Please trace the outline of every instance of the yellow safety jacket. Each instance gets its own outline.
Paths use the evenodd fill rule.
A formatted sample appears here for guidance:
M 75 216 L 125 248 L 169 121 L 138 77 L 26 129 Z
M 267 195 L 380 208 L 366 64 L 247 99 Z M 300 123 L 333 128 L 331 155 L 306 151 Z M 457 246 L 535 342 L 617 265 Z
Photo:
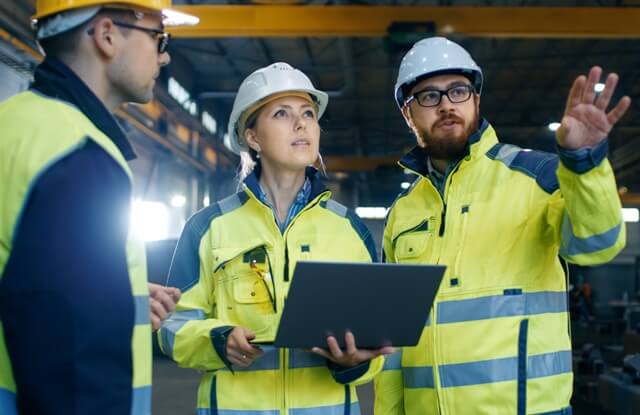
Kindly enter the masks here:
M 479 131 L 470 137 L 468 154 L 447 177 L 442 198 L 429 178 L 424 152 L 416 148 L 401 160 L 400 165 L 420 175 L 413 185 L 395 201 L 388 215 L 383 241 L 386 262 L 445 264 L 447 269 L 419 343 L 387 358 L 384 370 L 376 379 L 376 415 L 471 414 L 568 414 L 572 390 L 572 364 L 565 274 L 558 255 L 573 263 L 588 265 L 609 261 L 624 247 L 625 231 L 612 168 L 606 158 L 606 145 L 599 147 L 599 158 L 590 152 L 585 159 L 595 161 L 591 167 L 571 166 L 571 160 L 558 161 L 558 156 L 499 143 L 492 127 L 484 120 Z
M 0 187 L 2 191 L 2 202 L 0 206 L 0 280 L 12 253 L 12 246 L 23 211 L 33 188 L 41 177 L 60 160 L 90 141 L 98 145 L 117 163 L 131 180 L 131 173 L 121 153 L 111 139 L 98 129 L 84 114 L 71 104 L 29 91 L 10 98 L 0 105 L 0 125 L 2 129 L 0 140 Z M 126 248 L 126 253 L 134 313 L 130 320 L 135 322 L 130 331 L 133 362 L 133 372 L 130 376 L 132 390 L 131 415 L 151 414 L 151 328 L 149 320 L 149 306 L 144 245 L 130 239 Z M 4 332 L 0 324 L 0 413 L 7 415 L 16 413 L 16 384 L 5 342 Z M 56 349 L 55 339 L 51 339 L 53 344 L 42 344 L 42 353 L 56 354 L 62 351 Z M 55 401 L 51 401 L 49 409 L 57 414 Z M 35 382 L 40 375 L 34 372 L 30 378 Z M 1 315 L 2 320 L 6 323 L 11 316 Z M 126 212 L 123 208 L 123 219 L 126 223 Z M 32 287 L 36 291 L 46 287 Z M 48 310 L 40 310 L 45 316 Z M 52 251 L 60 247 L 52 246 Z M 26 330 L 39 330 L 35 327 Z
M 183 367 L 197 369 L 204 372 L 198 391 L 197 408 L 198 415 L 232 414 L 237 415 L 356 415 L 360 413 L 354 385 L 370 381 L 382 368 L 383 357 L 376 358 L 354 376 L 332 373 L 325 358 L 300 349 L 281 349 L 268 345 L 261 346 L 265 353 L 250 367 L 243 369 L 228 365 L 216 350 L 216 330 L 223 327 L 238 326 L 248 328 L 256 334 L 255 342 L 262 343 L 274 342 L 295 264 L 300 260 L 360 261 L 369 262 L 376 258 L 373 241 L 367 229 L 354 213 L 330 198 L 331 194 L 320 182 L 316 174 L 310 176 L 312 189 L 309 202 L 292 220 L 282 234 L 276 223 L 272 209 L 259 200 L 258 180 L 255 173 L 247 178 L 241 191 L 196 213 L 188 222 L 179 241 L 170 271 L 169 284 L 181 288 L 183 294 L 172 317 L 164 322 L 158 334 L 161 350 Z

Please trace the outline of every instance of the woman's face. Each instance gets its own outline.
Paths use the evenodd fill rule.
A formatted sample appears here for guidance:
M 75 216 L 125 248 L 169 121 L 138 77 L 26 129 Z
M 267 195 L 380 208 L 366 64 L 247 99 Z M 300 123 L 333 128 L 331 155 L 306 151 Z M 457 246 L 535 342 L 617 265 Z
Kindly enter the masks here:
M 245 130 L 245 137 L 249 146 L 258 152 L 263 164 L 273 168 L 297 171 L 313 164 L 318 157 L 319 147 L 320 129 L 317 118 L 316 108 L 308 100 L 294 96 L 284 96 L 268 103 L 261 109 L 254 128 Z

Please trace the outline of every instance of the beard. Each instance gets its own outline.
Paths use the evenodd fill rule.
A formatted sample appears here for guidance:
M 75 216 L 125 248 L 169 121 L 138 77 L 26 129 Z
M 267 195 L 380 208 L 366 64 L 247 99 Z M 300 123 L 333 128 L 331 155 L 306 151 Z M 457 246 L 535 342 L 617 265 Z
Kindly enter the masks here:
M 442 115 L 429 129 L 417 128 L 416 134 L 418 138 L 419 145 L 424 148 L 425 152 L 434 159 L 445 160 L 455 160 L 459 159 L 465 155 L 467 145 L 469 137 L 478 130 L 479 116 L 477 109 L 472 119 L 468 122 L 455 114 L 449 113 Z M 458 123 L 463 127 L 460 133 L 438 131 L 439 124 L 448 121 L 452 121 Z

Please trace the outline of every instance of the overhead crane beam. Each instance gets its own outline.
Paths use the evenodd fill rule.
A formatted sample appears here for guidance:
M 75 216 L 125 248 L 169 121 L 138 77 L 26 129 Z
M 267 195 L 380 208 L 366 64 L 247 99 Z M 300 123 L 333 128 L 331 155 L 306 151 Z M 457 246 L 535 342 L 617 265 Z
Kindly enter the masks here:
M 174 37 L 191 38 L 235 37 L 339 37 L 343 36 L 364 37 L 385 37 L 391 24 L 400 22 L 435 24 L 435 34 L 442 35 L 458 34 L 473 37 L 526 38 L 640 38 L 640 8 L 627 7 L 540 7 L 396 6 L 362 6 L 346 5 L 342 6 L 290 5 L 187 5 L 175 7 L 179 10 L 200 17 L 201 21 L 197 26 L 171 28 Z

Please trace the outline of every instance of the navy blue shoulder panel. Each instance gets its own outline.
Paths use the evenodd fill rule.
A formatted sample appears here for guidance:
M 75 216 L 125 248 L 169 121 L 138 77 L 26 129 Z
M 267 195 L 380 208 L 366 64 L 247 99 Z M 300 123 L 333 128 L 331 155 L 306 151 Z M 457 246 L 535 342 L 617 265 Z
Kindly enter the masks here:
M 125 246 L 128 232 L 128 213 L 131 197 L 131 186 L 125 171 L 105 150 L 92 140 L 87 140 L 85 144 L 58 160 L 34 180 L 32 188 L 25 201 L 22 216 L 16 225 L 14 242 L 0 281 L 0 310 L 6 343 L 17 387 L 17 407 L 20 414 L 130 414 L 132 397 L 131 384 L 133 375 L 131 338 L 136 320 L 135 299 L 132 294 Z
M 371 234 L 367 227 L 357 214 L 343 205 L 329 198 L 328 200 L 320 202 L 320 206 L 331 211 L 339 216 L 347 218 L 352 226 L 359 236 L 365 245 L 370 255 L 372 262 L 376 262 L 378 261 L 375 243 Z
M 167 285 L 179 288 L 184 292 L 191 288 L 198 282 L 200 277 L 199 272 L 200 259 L 199 254 L 199 248 L 201 240 L 209 228 L 212 221 L 216 218 L 232 211 L 244 205 L 249 197 L 245 192 L 239 192 L 209 206 L 194 214 L 187 222 L 177 245 L 172 261 L 168 276 Z
M 559 188 L 556 172 L 559 160 L 557 155 L 539 151 L 524 149 L 508 144 L 498 143 L 489 150 L 486 154 L 490 159 L 501 161 L 510 169 L 519 171 L 535 179 L 538 185 L 546 192 L 550 194 Z

